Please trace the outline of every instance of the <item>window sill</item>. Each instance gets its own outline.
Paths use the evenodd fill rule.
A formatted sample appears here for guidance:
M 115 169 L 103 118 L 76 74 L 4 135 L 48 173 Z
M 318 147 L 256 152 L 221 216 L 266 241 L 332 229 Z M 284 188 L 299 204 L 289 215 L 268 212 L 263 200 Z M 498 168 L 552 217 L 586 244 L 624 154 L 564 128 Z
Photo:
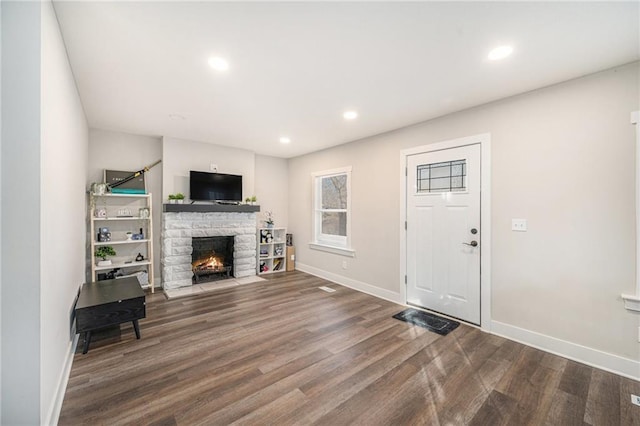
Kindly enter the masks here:
M 622 294 L 621 296 L 624 301 L 625 307 L 628 310 L 640 312 L 640 297 L 632 295 L 628 295 Z
M 355 257 L 355 250 L 350 249 L 346 248 L 332 246 L 315 242 L 310 242 L 309 247 L 310 249 L 322 251 L 349 257 Z

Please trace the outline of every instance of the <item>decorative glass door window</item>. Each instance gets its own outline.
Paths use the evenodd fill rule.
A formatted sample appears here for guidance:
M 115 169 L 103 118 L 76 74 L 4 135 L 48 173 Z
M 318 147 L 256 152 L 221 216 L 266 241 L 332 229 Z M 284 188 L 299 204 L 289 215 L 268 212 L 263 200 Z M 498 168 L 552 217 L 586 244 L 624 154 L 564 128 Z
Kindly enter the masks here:
M 460 192 L 466 190 L 466 160 L 459 160 L 421 165 L 417 166 L 417 192 L 426 192 L 428 193 L 435 192 L 439 193 L 444 192 Z

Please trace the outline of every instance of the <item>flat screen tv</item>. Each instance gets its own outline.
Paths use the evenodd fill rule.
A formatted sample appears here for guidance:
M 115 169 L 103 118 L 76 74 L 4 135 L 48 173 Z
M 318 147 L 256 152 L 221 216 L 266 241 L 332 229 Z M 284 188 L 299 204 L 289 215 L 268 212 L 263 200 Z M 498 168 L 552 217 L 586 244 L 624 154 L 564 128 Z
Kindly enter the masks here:
M 242 201 L 242 176 L 226 174 L 194 171 L 190 171 L 190 199 L 196 201 L 225 201 L 238 202 Z

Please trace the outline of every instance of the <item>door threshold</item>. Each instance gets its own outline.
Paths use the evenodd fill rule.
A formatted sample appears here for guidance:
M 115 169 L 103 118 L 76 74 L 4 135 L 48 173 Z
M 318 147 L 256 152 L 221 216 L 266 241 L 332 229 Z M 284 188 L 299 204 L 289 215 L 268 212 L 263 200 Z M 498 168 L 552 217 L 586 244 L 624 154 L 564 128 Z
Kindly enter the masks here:
M 418 309 L 435 315 L 441 316 L 448 319 L 461 322 L 465 324 L 476 328 L 481 329 L 481 326 L 479 325 L 460 318 L 445 314 L 440 312 L 407 302 L 405 305 L 406 306 Z

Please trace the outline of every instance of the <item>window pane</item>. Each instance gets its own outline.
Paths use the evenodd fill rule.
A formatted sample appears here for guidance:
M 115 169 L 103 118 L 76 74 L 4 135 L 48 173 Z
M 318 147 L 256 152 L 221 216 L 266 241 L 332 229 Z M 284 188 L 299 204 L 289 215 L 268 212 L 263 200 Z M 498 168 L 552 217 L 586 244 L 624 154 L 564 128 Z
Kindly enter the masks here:
M 450 174 L 450 164 L 451 163 L 448 162 L 444 163 L 439 163 L 430 165 L 431 175 L 431 179 L 438 178 L 448 178 Z
M 324 234 L 342 236 L 346 236 L 346 228 L 347 216 L 346 212 L 322 212 L 322 233 Z
M 322 179 L 322 209 L 346 209 L 347 203 L 347 175 L 336 175 L 338 176 L 324 177 Z

